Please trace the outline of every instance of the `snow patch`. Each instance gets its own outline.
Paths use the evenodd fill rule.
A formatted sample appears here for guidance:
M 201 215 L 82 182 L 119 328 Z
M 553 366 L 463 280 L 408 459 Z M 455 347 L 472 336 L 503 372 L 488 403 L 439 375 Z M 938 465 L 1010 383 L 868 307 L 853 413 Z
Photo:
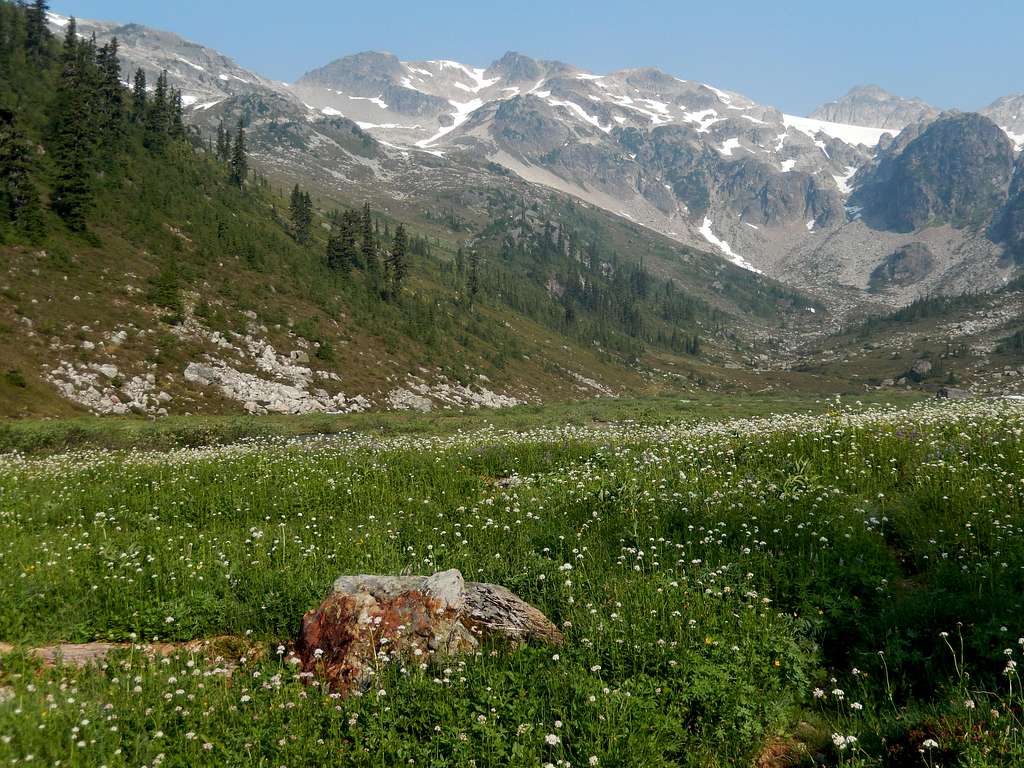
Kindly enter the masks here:
M 788 159 L 781 162 L 781 169 L 783 173 L 787 173 L 791 172 L 794 168 L 797 161 L 794 159 Z
M 852 145 L 863 145 L 871 147 L 877 146 L 880 142 L 882 137 L 887 134 L 894 135 L 899 133 L 888 129 L 884 129 L 835 123 L 785 114 L 783 118 L 784 125 L 788 128 L 792 128 L 815 140 L 821 132 L 831 138 L 835 138 Z
M 720 152 L 725 156 L 732 156 L 734 150 L 743 148 L 738 137 L 727 139 L 719 149 Z
M 717 111 L 713 109 L 706 109 L 704 110 L 684 113 L 683 118 L 689 122 L 698 124 L 698 133 L 707 133 L 712 125 L 725 119 L 719 117 Z
M 708 242 L 720 250 L 734 264 L 742 268 L 758 274 L 763 274 L 744 258 L 734 252 L 728 243 L 718 238 L 714 233 L 712 228 L 713 224 L 709 217 L 705 217 L 699 232 Z
M 589 114 L 579 105 L 571 101 L 561 101 L 549 98 L 546 102 L 552 106 L 567 108 L 576 114 L 581 119 L 591 125 L 606 133 L 611 133 L 612 126 L 602 126 L 598 117 Z
M 205 68 L 179 55 L 176 55 L 176 59 L 181 62 L 194 69 L 201 72 L 206 72 Z
M 383 101 L 382 96 L 374 97 L 366 97 L 348 96 L 347 98 L 354 100 L 363 100 L 368 101 L 385 110 L 389 109 L 389 105 Z
M 361 122 L 357 121 L 356 124 L 361 130 L 384 129 L 394 129 L 402 127 L 398 124 L 392 123 L 378 124 L 367 122 Z
M 461 83 L 456 83 L 455 86 L 471 93 L 476 93 L 499 82 L 502 78 L 498 77 L 491 79 L 486 79 L 486 68 L 472 68 L 458 62 L 444 60 L 431 62 L 431 63 L 441 67 L 442 69 L 447 68 L 458 69 L 473 81 L 473 85 L 467 86 Z
M 846 175 L 833 175 L 833 179 L 834 179 L 840 192 L 845 195 L 850 194 L 852 190 L 849 185 L 850 181 L 857 172 L 857 168 L 854 166 L 848 166 Z
M 452 116 L 453 122 L 451 126 L 441 128 L 435 135 L 427 139 L 417 142 L 417 146 L 421 148 L 427 148 L 465 123 L 473 112 L 483 106 L 483 101 L 478 98 L 468 102 L 461 103 L 453 101 L 448 102 L 455 108 L 455 112 Z
M 724 105 L 732 105 L 732 96 L 729 94 L 708 84 L 703 84 L 703 86 L 713 92 Z
M 1007 127 L 1002 127 L 1002 129 L 1014 144 L 1016 152 L 1024 151 L 1024 133 L 1017 134 Z

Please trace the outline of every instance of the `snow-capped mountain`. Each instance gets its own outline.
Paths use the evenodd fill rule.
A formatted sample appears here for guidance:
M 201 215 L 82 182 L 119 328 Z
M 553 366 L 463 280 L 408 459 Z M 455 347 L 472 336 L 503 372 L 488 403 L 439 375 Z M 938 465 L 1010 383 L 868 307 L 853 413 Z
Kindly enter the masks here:
M 938 213 L 924 222 L 914 211 L 906 214 L 931 232 L 902 232 L 862 217 L 863 185 L 885 182 L 886 158 L 900 155 L 939 115 L 921 100 L 900 98 L 873 86 L 859 87 L 806 117 L 787 114 L 732 91 L 647 68 L 596 74 L 562 62 L 537 60 L 512 51 L 484 68 L 448 60 L 404 61 L 389 53 L 367 52 L 341 58 L 287 85 L 247 71 L 221 54 L 168 33 L 136 26 L 80 21 L 81 33 L 120 40 L 126 75 L 140 65 L 152 76 L 164 68 L 184 95 L 190 121 L 208 134 L 221 119 L 249 124 L 256 161 L 279 178 L 310 181 L 348 196 L 374 194 L 413 207 L 431 199 L 484 217 L 488 189 L 519 194 L 524 183 L 571 196 L 748 269 L 775 277 L 820 294 L 825 283 L 856 292 L 871 288 L 871 275 L 893 255 L 921 241 L 936 253 L 931 273 L 916 284 L 890 286 L 892 302 L 901 302 L 924 290 L 961 290 L 1004 280 L 1003 245 L 1014 237 L 986 237 L 982 223 L 996 221 L 1002 187 L 969 228 L 954 218 L 942 219 L 943 206 L 921 203 L 920 209 Z M 984 111 L 1020 150 L 1024 135 L 1024 96 L 1002 99 Z M 964 127 L 972 149 L 1000 153 L 984 123 Z M 949 143 L 938 142 L 913 151 L 930 158 Z M 54 15 L 55 28 L 67 21 Z
M 95 34 L 100 44 L 117 37 L 123 72 L 126 82 L 138 68 L 145 70 L 151 88 L 161 72 L 166 70 L 175 88 L 181 90 L 185 106 L 197 110 L 209 109 L 230 96 L 257 92 L 287 93 L 287 85 L 264 78 L 241 67 L 231 59 L 214 50 L 186 40 L 176 34 L 131 23 L 127 24 L 76 19 L 79 36 L 86 37 Z M 48 21 L 56 33 L 62 34 L 68 22 L 68 17 L 50 12 Z
M 342 58 L 301 78 L 292 89 L 303 102 L 323 115 L 347 117 L 385 144 L 441 154 L 476 153 L 528 180 L 555 188 L 680 240 L 715 249 L 742 267 L 771 270 L 771 259 L 746 254 L 780 250 L 777 243 L 842 221 L 847 183 L 884 135 L 898 132 L 793 116 L 708 84 L 681 79 L 650 68 L 599 75 L 560 62 L 538 61 L 512 51 L 485 69 L 450 61 L 403 62 L 393 55 L 370 52 Z

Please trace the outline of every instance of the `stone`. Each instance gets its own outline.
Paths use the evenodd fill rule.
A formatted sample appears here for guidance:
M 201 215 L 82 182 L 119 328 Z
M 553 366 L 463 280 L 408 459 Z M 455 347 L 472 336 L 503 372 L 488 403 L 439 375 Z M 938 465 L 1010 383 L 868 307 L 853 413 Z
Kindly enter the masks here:
M 930 375 L 933 369 L 933 366 L 931 362 L 925 359 L 917 359 L 913 364 L 910 371 L 910 377 L 915 381 L 920 381 Z
M 502 586 L 465 581 L 460 571 L 452 569 L 429 576 L 396 577 L 375 575 L 341 576 L 335 581 L 330 594 L 319 607 L 305 614 L 295 650 L 304 672 L 319 674 L 336 692 L 347 693 L 365 689 L 370 683 L 381 662 L 423 663 L 474 652 L 484 639 L 496 636 L 515 644 L 531 641 L 560 645 L 565 639 L 552 622 L 541 612 Z
M 972 394 L 968 391 L 963 389 L 952 387 L 943 387 L 938 390 L 937 395 L 937 399 L 969 399 Z

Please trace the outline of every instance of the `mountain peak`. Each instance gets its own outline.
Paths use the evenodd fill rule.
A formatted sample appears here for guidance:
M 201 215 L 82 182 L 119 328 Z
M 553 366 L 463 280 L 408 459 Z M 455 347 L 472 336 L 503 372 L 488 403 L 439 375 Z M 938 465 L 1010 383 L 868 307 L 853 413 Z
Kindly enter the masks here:
M 913 123 L 934 118 L 939 114 L 937 110 L 919 98 L 907 98 L 896 95 L 875 84 L 856 85 L 838 100 L 819 106 L 809 117 L 830 122 L 900 130 Z

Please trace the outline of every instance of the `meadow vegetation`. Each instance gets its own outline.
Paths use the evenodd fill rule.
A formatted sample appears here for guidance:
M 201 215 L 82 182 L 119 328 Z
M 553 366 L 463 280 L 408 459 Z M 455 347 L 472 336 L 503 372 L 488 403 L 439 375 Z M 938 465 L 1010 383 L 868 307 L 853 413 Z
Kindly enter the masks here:
M 93 449 L 34 457 L 11 453 L 0 461 L 0 640 L 16 645 L 0 667 L 0 765 L 124 766 L 327 765 L 783 766 L 813 763 L 850 766 L 1017 766 L 1024 761 L 1019 660 L 1023 650 L 1024 531 L 1021 525 L 1024 411 L 1016 403 L 980 402 L 842 408 L 728 420 L 626 420 L 511 429 L 507 425 L 386 435 L 370 429 L 298 441 L 252 439 L 231 445 L 156 452 Z M 348 573 L 427 573 L 459 567 L 467 578 L 504 584 L 546 612 L 567 635 L 563 648 L 488 645 L 471 657 L 382 666 L 363 695 L 340 698 L 293 668 L 286 653 L 303 613 L 318 604 L 337 575 Z M 134 647 L 88 670 L 40 667 L 24 649 L 57 641 L 113 640 L 139 644 L 233 636 L 218 659 L 186 652 L 155 660 Z

